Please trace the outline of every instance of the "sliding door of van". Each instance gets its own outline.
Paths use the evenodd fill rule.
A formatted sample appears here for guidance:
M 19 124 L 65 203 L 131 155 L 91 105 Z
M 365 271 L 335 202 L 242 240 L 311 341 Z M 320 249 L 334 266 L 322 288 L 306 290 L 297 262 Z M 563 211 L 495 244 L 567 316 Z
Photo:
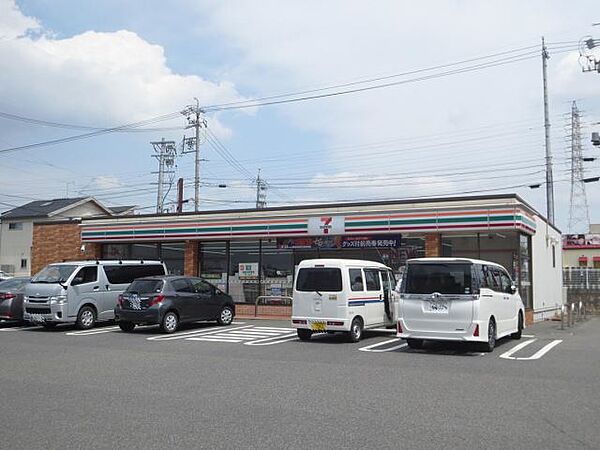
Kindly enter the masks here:
M 400 313 L 408 330 L 448 332 L 463 332 L 471 325 L 473 318 L 473 309 L 474 303 L 472 275 L 472 265 L 468 263 L 456 262 L 416 262 L 408 264 L 406 272 L 406 280 L 400 308 Z
M 381 324 L 384 322 L 383 317 L 383 299 L 382 284 L 380 276 L 380 269 L 366 268 L 363 270 L 365 278 L 366 292 L 363 300 L 365 307 L 365 326 L 369 326 Z

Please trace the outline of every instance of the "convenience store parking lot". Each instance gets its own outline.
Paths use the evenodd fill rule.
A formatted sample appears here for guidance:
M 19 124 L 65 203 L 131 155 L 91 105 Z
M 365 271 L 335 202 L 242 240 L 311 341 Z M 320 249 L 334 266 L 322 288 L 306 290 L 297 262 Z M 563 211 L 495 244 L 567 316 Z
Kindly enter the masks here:
M 358 344 L 349 344 L 339 335 L 319 335 L 310 342 L 298 342 L 287 322 L 237 319 L 229 328 L 203 324 L 183 328 L 176 335 L 164 335 L 155 327 L 143 327 L 128 335 L 111 324 L 82 333 L 68 326 L 49 331 L 36 327 L 0 327 L 3 446 L 7 448 L 81 448 L 154 448 L 175 447 L 198 448 L 285 448 L 301 447 L 458 448 L 599 448 L 600 436 L 595 425 L 599 412 L 600 320 L 593 319 L 561 332 L 558 322 L 545 322 L 528 328 L 522 341 L 502 340 L 492 354 L 482 354 L 463 344 L 429 345 L 422 352 L 409 349 L 389 331 L 370 332 Z M 539 358 L 530 358 L 552 344 Z M 517 345 L 527 344 L 511 354 Z

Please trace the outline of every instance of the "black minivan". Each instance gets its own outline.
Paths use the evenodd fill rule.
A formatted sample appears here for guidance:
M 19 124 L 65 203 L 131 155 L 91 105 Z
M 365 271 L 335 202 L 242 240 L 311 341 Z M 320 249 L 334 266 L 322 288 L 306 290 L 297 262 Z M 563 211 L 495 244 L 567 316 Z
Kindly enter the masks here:
M 235 306 L 231 296 L 223 292 L 202 278 L 179 276 L 155 276 L 135 279 L 118 299 L 118 304 L 115 309 L 115 318 L 119 326 L 123 331 L 130 332 L 138 325 L 159 324 L 164 332 L 169 333 L 175 332 L 181 323 L 205 320 L 210 321 L 215 320 L 221 325 L 229 325 L 233 320 L 235 313 Z

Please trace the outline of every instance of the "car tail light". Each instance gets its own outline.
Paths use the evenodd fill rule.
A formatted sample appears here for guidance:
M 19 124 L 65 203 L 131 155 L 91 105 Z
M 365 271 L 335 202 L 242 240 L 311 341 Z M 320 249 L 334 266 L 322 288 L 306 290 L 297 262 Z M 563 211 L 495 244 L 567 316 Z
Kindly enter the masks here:
M 343 326 L 344 324 L 344 322 L 342 321 L 327 321 L 327 325 L 332 326 Z
M 473 336 L 478 337 L 479 335 L 479 325 L 477 324 L 473 333 Z
M 396 330 L 398 334 L 404 333 L 403 332 L 402 328 L 400 322 L 400 321 L 397 321 L 397 323 Z
M 307 321 L 305 320 L 299 319 L 296 319 L 292 320 L 292 323 L 295 324 L 307 324 Z
M 148 307 L 150 307 L 157 304 L 161 302 L 165 299 L 165 295 L 161 294 L 155 297 L 149 302 Z
M 119 306 L 123 306 L 123 299 L 124 299 L 122 294 L 119 294 L 118 297 L 118 302 Z
M 6 300 L 11 299 L 16 297 L 16 295 L 11 293 L 1 293 L 0 296 L 0 300 Z

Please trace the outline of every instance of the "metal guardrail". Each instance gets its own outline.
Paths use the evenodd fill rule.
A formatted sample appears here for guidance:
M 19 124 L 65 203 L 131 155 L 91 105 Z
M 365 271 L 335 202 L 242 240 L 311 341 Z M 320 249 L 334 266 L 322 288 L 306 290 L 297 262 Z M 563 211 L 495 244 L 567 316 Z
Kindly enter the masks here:
M 280 302 L 276 304 L 291 305 L 292 303 L 292 297 L 286 296 L 262 295 L 264 296 L 259 296 L 256 298 L 255 305 L 254 316 L 256 317 L 257 315 L 258 305 L 261 300 L 269 300 L 278 299 L 281 301 Z

